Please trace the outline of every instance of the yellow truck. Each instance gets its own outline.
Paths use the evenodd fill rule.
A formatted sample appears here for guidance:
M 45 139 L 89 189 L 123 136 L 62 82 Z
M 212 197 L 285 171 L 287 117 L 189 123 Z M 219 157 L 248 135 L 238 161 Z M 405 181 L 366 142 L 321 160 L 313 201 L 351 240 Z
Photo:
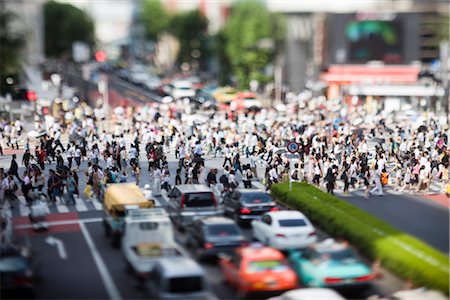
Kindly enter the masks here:
M 128 211 L 132 209 L 153 208 L 155 205 L 153 200 L 147 200 L 144 196 L 139 187 L 131 183 L 119 183 L 117 184 L 112 184 L 106 188 L 103 200 L 103 223 L 105 234 L 106 236 L 111 238 L 114 247 L 119 247 L 124 228 L 124 221 Z

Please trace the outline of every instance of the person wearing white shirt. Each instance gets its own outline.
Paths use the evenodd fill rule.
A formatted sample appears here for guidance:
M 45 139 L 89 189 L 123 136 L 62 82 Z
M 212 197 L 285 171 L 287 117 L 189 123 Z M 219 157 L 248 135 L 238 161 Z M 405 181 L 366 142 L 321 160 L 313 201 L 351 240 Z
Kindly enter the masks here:
M 68 166 L 70 170 L 72 167 L 72 162 L 75 155 L 75 149 L 73 144 L 70 144 L 67 150 L 67 154 Z
M 109 155 L 106 162 L 106 166 L 108 169 L 112 169 L 114 166 L 114 160 L 112 155 Z

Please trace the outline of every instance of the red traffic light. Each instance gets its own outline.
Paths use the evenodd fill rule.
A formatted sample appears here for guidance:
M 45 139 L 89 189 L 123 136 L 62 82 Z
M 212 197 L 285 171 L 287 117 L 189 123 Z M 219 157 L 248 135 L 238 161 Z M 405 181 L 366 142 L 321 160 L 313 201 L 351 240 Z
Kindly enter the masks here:
M 26 93 L 26 100 L 33 102 L 37 100 L 37 93 L 35 91 L 29 90 Z
M 103 51 L 96 51 L 95 56 L 96 61 L 100 62 L 104 62 L 105 61 L 107 57 L 106 58 L 106 53 Z

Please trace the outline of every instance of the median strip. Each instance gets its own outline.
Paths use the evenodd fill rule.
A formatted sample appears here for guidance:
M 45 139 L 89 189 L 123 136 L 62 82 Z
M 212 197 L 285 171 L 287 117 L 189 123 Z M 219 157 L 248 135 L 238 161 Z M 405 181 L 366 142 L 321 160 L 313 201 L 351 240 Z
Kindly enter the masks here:
M 370 259 L 380 259 L 384 267 L 403 278 L 411 280 L 416 285 L 440 290 L 448 294 L 449 286 L 449 258 L 431 247 L 409 235 L 402 232 L 364 211 L 348 203 L 305 183 L 295 183 L 291 192 L 288 183 L 275 184 L 270 191 L 279 201 L 302 211 L 318 226 L 331 234 L 348 240 Z

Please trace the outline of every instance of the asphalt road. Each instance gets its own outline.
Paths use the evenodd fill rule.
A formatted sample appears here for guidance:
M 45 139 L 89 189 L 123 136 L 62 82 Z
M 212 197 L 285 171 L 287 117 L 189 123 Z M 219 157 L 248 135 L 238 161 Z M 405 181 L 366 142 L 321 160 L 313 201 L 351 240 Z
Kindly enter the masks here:
M 95 206 L 83 199 L 78 199 L 79 205 L 67 208 L 63 205 L 50 208 L 51 212 L 50 218 L 60 218 L 65 215 L 59 211 L 63 208 L 72 215 L 74 224 L 68 225 L 52 226 L 48 232 L 40 233 L 26 232 L 40 265 L 40 279 L 36 284 L 36 296 L 40 299 L 99 299 L 114 298 L 114 294 L 124 299 L 142 299 L 151 297 L 147 291 L 138 288 L 135 278 L 128 273 L 120 249 L 114 249 L 104 235 L 101 223 L 101 206 Z M 447 209 L 432 202 L 415 196 L 401 195 L 392 195 L 388 193 L 383 197 L 373 197 L 367 200 L 362 197 L 354 196 L 345 199 L 393 225 L 421 239 L 448 254 L 448 227 L 449 218 Z M 224 283 L 220 270 L 215 261 L 202 262 L 214 293 L 221 299 L 235 299 L 234 291 Z M 387 272 L 383 277 L 375 281 L 372 288 L 361 294 L 348 293 L 348 298 L 365 297 L 375 294 L 388 295 L 401 288 L 403 283 Z M 58 253 L 57 246 L 48 244 L 48 236 L 62 241 L 68 257 L 63 259 Z M 207 157 L 206 168 L 221 168 L 222 159 Z M 147 164 L 142 160 L 141 187 L 148 182 Z M 84 188 L 84 172 L 87 164 L 83 163 L 81 169 L 78 173 L 80 177 L 80 191 Z M 176 173 L 177 161 L 169 154 L 169 167 L 172 174 Z M 20 220 L 24 211 L 17 207 L 11 211 L 14 220 Z M 0 166 L 7 168 L 10 161 L 0 159 Z M 182 244 L 184 240 L 184 234 L 177 232 L 176 237 Z M 244 228 L 245 235 L 251 240 L 251 228 Z M 164 199 L 159 197 L 158 201 L 164 205 Z M 84 210 L 80 210 L 83 203 L 87 204 Z M 263 169 L 259 168 L 259 175 L 263 174 Z
M 344 199 L 375 216 L 395 227 L 420 239 L 426 243 L 449 255 L 449 210 L 444 206 L 433 202 L 420 196 L 408 195 L 390 195 L 389 192 L 384 196 L 373 196 L 368 199 L 360 196 L 344 198 Z

